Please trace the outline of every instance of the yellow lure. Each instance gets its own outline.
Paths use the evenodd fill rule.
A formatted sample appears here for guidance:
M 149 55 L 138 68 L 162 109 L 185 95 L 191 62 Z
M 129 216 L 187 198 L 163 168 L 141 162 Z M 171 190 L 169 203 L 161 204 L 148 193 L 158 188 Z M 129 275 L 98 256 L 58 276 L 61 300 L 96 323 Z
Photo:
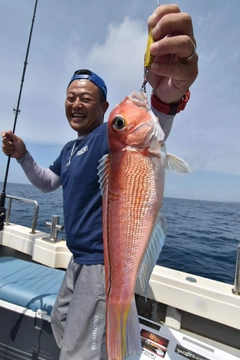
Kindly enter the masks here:
M 149 69 L 152 63 L 154 58 L 151 54 L 150 51 L 150 47 L 154 41 L 152 34 L 152 30 L 151 28 L 148 36 L 148 38 L 147 45 L 145 54 L 144 59 L 144 68 L 145 68 Z

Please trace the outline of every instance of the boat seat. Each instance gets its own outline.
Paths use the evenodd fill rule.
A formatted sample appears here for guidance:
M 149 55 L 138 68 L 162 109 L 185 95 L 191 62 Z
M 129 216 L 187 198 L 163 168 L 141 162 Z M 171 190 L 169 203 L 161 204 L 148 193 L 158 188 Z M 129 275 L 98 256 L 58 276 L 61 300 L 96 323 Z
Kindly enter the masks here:
M 50 316 L 57 295 L 65 273 L 64 271 L 47 267 L 43 265 L 30 262 L 12 257 L 0 257 L 0 300 L 20 306 L 27 309 L 30 309 L 35 312 L 38 308 L 46 312 Z

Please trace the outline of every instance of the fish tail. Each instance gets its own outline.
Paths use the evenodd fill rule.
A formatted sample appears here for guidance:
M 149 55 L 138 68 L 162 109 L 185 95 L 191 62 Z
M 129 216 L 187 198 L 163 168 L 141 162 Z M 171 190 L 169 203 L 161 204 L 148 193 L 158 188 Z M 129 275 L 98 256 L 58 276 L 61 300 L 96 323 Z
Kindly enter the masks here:
M 107 303 L 107 339 L 108 360 L 124 360 L 123 337 L 122 335 L 123 331 L 123 322 L 121 318 L 122 313 L 119 302 L 112 299 L 112 296 L 109 296 Z
M 113 301 L 109 297 L 108 301 L 107 314 L 107 338 L 108 360 L 124 360 L 128 358 L 132 358 L 133 355 L 137 355 L 134 359 L 140 359 L 141 348 L 140 333 L 138 318 L 134 296 L 131 303 L 125 303 L 125 304 Z
M 126 359 L 140 359 L 141 349 L 141 343 L 140 332 L 138 316 L 135 300 L 134 296 L 130 305 L 129 313 L 127 318 L 126 331 L 127 346 L 126 351 Z

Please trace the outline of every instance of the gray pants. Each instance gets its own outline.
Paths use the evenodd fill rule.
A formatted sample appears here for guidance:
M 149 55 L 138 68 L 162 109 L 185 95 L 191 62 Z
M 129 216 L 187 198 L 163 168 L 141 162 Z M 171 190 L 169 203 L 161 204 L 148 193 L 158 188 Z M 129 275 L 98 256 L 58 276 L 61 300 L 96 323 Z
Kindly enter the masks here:
M 58 345 L 61 349 L 59 360 L 107 360 L 105 337 L 105 290 L 104 269 L 104 265 L 80 265 L 76 263 L 71 259 L 69 264 L 55 304 L 52 311 L 52 327 L 55 338 Z

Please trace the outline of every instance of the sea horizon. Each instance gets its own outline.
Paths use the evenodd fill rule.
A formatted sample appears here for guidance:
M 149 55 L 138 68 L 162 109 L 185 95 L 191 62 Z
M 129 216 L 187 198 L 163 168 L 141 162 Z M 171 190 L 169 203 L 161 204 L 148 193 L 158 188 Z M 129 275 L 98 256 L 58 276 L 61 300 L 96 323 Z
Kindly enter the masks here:
M 233 203 L 240 204 L 240 201 L 228 200 L 219 200 L 201 199 L 191 198 L 183 197 L 179 197 L 173 196 L 165 195 L 162 197 L 166 198 L 184 200 L 201 201 L 211 202 L 222 203 Z M 29 182 L 14 182 L 11 181 L 7 182 L 6 189 L 7 190 L 7 185 L 9 184 L 20 185 L 27 185 L 31 186 L 35 188 L 39 191 L 41 192 L 41 190 L 37 189 L 34 185 Z M 0 181 L 0 194 L 2 191 L 2 186 L 4 182 L 2 181 Z M 7 193 L 8 192 L 6 190 L 6 195 Z M 12 195 L 10 194 L 8 194 L 8 195 Z

